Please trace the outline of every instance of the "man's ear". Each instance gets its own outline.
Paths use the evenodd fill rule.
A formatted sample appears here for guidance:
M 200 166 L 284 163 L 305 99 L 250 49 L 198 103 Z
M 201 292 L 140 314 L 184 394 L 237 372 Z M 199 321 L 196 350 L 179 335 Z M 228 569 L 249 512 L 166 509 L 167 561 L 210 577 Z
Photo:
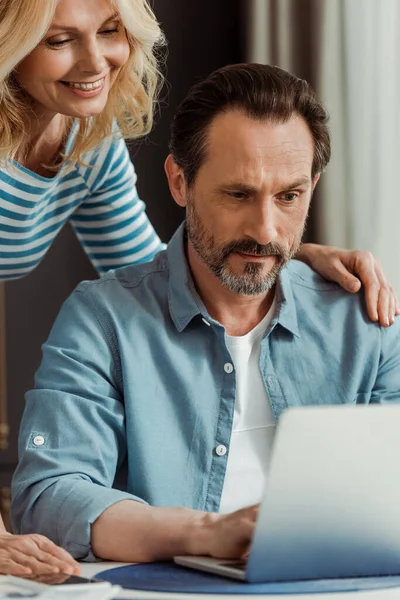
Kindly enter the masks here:
M 186 182 L 184 176 L 183 169 L 176 164 L 172 155 L 169 154 L 164 164 L 164 168 L 167 176 L 170 192 L 174 199 L 177 204 L 182 207 L 185 207 L 187 203 L 187 189 Z
M 320 173 L 319 173 L 315 175 L 313 179 L 312 186 L 312 190 L 313 192 L 320 178 Z

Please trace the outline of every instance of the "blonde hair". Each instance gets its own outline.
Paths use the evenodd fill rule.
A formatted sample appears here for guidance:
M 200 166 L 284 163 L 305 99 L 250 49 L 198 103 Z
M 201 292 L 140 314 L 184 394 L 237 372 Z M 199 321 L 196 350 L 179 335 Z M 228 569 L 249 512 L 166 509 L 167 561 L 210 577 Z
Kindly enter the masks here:
M 107 103 L 102 113 L 93 117 L 78 119 L 78 128 L 74 145 L 69 155 L 63 157 L 63 163 L 66 159 L 84 164 L 83 155 L 97 146 L 105 137 L 116 134 L 115 122 L 117 122 L 119 135 L 127 139 L 132 139 L 145 135 L 151 130 L 155 105 L 162 80 L 162 76 L 158 67 L 161 49 L 165 40 L 154 14 L 146 0 L 111 0 L 119 14 L 126 31 L 130 52 L 128 60 L 119 73 L 116 81 L 110 91 Z M 0 160 L 13 161 L 26 147 L 29 139 L 31 99 L 19 85 L 15 76 L 15 68 L 41 41 L 51 24 L 58 0 L 1 0 L 0 7 Z M 71 127 L 71 118 L 65 122 Z

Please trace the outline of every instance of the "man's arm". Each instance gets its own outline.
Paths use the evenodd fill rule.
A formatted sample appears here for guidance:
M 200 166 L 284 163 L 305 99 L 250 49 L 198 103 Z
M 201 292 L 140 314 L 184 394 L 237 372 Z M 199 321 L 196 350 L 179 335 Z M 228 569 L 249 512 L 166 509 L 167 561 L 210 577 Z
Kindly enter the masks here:
M 43 360 L 35 379 L 35 389 L 27 393 L 19 440 L 19 464 L 13 479 L 12 522 L 14 531 L 21 533 L 41 533 L 79 558 L 90 556 L 90 526 L 104 510 L 116 502 L 126 499 L 141 500 L 133 496 L 112 488 L 115 473 L 126 453 L 124 410 L 120 395 L 121 387 L 118 380 L 118 361 L 113 349 L 109 331 L 105 333 L 86 296 L 82 285 L 65 303 L 43 348 Z
M 176 555 L 209 555 L 222 558 L 239 558 L 247 553 L 253 534 L 258 508 L 257 506 L 246 508 L 227 515 L 203 512 L 181 507 L 174 508 L 154 507 L 128 501 L 123 501 L 105 510 L 92 526 L 91 538 L 92 548 L 95 555 L 106 560 L 137 562 L 147 562 L 170 559 Z

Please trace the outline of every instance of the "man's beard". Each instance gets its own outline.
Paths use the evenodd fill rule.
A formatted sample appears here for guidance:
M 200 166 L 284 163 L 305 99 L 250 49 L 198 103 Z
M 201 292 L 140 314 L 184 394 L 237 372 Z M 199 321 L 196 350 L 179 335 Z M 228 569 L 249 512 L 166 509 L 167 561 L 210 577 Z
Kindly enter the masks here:
M 300 245 L 302 234 L 297 240 L 293 247 L 289 250 L 274 241 L 264 245 L 260 245 L 256 241 L 246 240 L 235 240 L 223 246 L 217 246 L 213 235 L 208 233 L 194 205 L 193 200 L 190 200 L 187 205 L 186 227 L 188 237 L 195 251 L 210 270 L 216 275 L 223 285 L 236 294 L 245 295 L 259 295 L 267 292 L 272 289 L 276 282 L 277 276 L 290 259 L 296 254 Z M 276 256 L 277 260 L 269 272 L 263 275 L 264 264 L 250 261 L 246 263 L 242 274 L 238 274 L 232 271 L 228 263 L 229 255 L 233 252 L 238 252 L 260 256 Z

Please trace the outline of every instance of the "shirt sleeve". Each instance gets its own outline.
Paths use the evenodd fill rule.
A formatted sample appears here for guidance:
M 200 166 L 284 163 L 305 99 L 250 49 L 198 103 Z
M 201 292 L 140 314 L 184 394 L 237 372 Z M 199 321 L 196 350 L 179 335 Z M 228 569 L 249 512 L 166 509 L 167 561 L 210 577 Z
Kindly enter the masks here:
M 114 139 L 95 154 L 94 164 L 90 163 L 92 167 L 86 168 L 83 175 L 89 190 L 88 196 L 71 217 L 70 221 L 82 245 L 100 275 L 110 269 L 151 260 L 163 246 L 145 212 L 145 204 L 139 199 L 136 187 L 136 175 L 124 139 Z
M 41 533 L 68 550 L 76 558 L 94 559 L 90 545 L 90 526 L 110 505 L 126 499 L 144 502 L 140 498 L 112 488 L 116 472 L 126 456 L 125 417 L 121 391 L 118 356 L 110 341 L 112 336 L 93 310 L 84 292 L 75 291 L 64 305 L 48 339 L 43 348 L 43 359 L 35 379 L 35 388 L 26 394 L 26 406 L 21 425 L 19 440 L 19 462 L 12 484 L 13 496 L 11 516 L 14 531 L 20 533 Z
M 371 395 L 370 402 L 377 403 L 400 402 L 400 321 L 398 317 L 392 326 L 385 328 L 380 326 L 381 336 L 381 345 L 379 365 L 374 386 Z

